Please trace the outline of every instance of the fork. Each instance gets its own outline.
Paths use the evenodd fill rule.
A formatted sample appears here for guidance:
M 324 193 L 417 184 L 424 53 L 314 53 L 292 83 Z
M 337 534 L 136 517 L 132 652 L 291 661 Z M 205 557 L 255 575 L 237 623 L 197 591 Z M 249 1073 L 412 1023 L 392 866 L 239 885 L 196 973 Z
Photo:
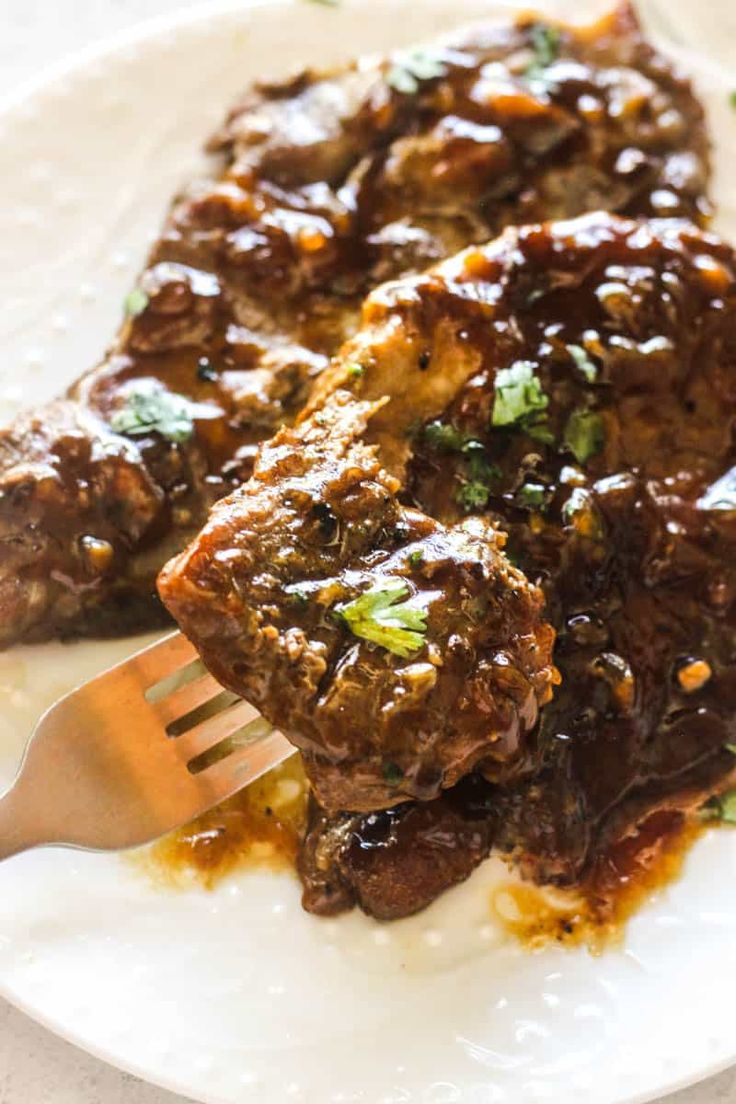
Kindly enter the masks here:
M 206 670 L 192 645 L 179 633 L 172 634 L 66 695 L 43 715 L 28 742 L 17 778 L 0 802 L 0 860 L 42 844 L 94 850 L 121 850 L 146 844 L 183 825 L 240 790 L 294 753 L 296 749 L 248 704 L 222 688 Z

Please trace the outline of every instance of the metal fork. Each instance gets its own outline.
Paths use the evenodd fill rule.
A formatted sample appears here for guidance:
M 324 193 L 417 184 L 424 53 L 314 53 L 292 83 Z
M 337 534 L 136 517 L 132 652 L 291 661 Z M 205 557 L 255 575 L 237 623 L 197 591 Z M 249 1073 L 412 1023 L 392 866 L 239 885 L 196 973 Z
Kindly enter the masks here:
M 184 824 L 229 797 L 293 754 L 296 749 L 249 705 L 223 689 L 205 669 L 190 642 L 176 632 L 68 694 L 43 715 L 29 740 L 15 783 L 0 801 L 0 860 L 40 845 L 58 845 L 93 850 L 121 850 L 148 843 Z

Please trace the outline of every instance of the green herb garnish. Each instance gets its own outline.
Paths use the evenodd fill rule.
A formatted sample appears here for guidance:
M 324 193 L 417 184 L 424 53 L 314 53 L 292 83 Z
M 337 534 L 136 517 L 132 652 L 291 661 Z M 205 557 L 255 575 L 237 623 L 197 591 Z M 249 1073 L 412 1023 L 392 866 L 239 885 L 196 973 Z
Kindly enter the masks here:
M 602 449 L 605 443 L 605 428 L 603 420 L 600 414 L 594 411 L 580 409 L 572 412 L 566 424 L 564 435 L 564 442 L 579 463 L 583 464 Z
M 334 7 L 338 7 L 342 0 L 311 0 L 311 2 L 319 4 L 323 6 Z
M 560 29 L 536 22 L 532 27 L 530 33 L 533 56 L 524 74 L 531 79 L 538 79 L 544 75 L 544 71 L 559 57 L 560 41 Z
M 518 361 L 506 369 L 501 369 L 497 374 L 495 384 L 495 397 L 491 423 L 495 427 L 515 425 L 526 427 L 536 424 L 544 420 L 549 400 L 542 388 L 541 382 L 535 374 L 535 365 L 527 361 Z
M 462 448 L 462 454 L 464 458 L 468 477 L 456 491 L 456 501 L 468 512 L 485 507 L 491 495 L 493 485 L 502 475 L 501 470 L 496 466 L 488 463 L 482 443 L 474 439 L 469 439 Z
M 450 452 L 454 451 L 461 452 L 467 443 L 467 437 L 450 424 L 437 421 L 433 421 L 424 426 L 422 433 L 423 439 L 428 446 L 438 451 Z
M 522 485 L 517 491 L 515 495 L 515 499 L 518 505 L 531 509 L 536 509 L 544 505 L 546 493 L 546 487 L 541 484 L 529 482 Z
M 734 755 L 736 755 L 736 744 L 730 743 L 725 743 L 725 748 Z
M 364 372 L 364 367 L 361 365 L 356 363 L 352 363 L 347 366 L 346 370 L 348 375 L 353 378 L 359 378 L 363 376 Z
M 402 600 L 411 592 L 408 583 L 401 578 L 393 578 L 374 585 L 353 601 L 336 607 L 335 612 L 343 619 L 354 634 L 381 646 L 404 659 L 422 647 L 427 629 L 426 621 L 427 615 L 426 611 Z
M 415 550 L 409 554 L 408 559 L 409 564 L 413 567 L 420 567 L 424 562 L 424 553 L 420 550 Z
M 568 345 L 567 349 L 571 356 L 576 366 L 588 383 L 595 383 L 598 376 L 598 370 L 597 366 L 592 360 L 587 352 L 582 346 L 576 345 Z
M 701 816 L 705 819 L 710 819 L 719 820 L 725 823 L 736 824 L 736 788 L 723 794 L 711 798 L 701 809 Z
M 145 311 L 150 301 L 148 294 L 141 287 L 136 287 L 127 295 L 124 301 L 124 309 L 127 316 L 133 318 L 137 317 Z
M 140 436 L 156 432 L 170 441 L 180 443 L 189 439 L 194 431 L 194 426 L 191 403 L 182 395 L 171 392 L 156 384 L 142 382 L 126 393 L 124 405 L 111 416 L 110 425 L 114 432 L 131 436 Z
M 467 437 L 450 424 L 436 421 L 424 426 L 423 437 L 426 443 L 437 451 L 461 453 L 466 466 L 467 479 L 463 479 L 455 494 L 456 501 L 468 512 L 486 505 L 491 493 L 491 485 L 501 474 L 500 470 L 486 460 L 484 447 L 481 441 L 474 438 Z
M 555 445 L 555 437 L 545 424 L 544 415 L 540 422 L 524 427 L 528 436 L 540 443 L 547 445 Z
M 736 89 L 730 93 L 729 100 L 730 103 L 733 108 L 736 108 Z
M 485 482 L 478 480 L 471 480 L 462 484 L 455 493 L 456 501 L 468 512 L 485 507 L 487 504 L 491 493 L 489 488 Z
M 387 83 L 398 92 L 408 95 L 416 94 L 419 90 L 421 82 L 442 77 L 447 74 L 447 67 L 435 51 L 421 47 L 406 51 L 396 55 L 393 63 L 386 76 Z

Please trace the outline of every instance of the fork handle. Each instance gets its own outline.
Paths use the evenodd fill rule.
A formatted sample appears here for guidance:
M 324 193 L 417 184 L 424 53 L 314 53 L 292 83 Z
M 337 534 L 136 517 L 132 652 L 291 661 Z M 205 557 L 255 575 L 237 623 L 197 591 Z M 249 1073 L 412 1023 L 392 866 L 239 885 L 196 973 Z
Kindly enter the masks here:
M 0 861 L 40 845 L 47 841 L 37 811 L 22 793 L 22 788 L 17 781 L 0 799 Z

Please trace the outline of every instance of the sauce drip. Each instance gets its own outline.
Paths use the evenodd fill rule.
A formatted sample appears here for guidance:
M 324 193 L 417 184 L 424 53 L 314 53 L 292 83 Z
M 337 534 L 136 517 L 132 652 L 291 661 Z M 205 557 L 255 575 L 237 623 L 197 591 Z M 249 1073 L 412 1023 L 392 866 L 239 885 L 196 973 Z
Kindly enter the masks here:
M 579 887 L 561 888 L 514 882 L 503 883 L 493 890 L 490 904 L 493 920 L 530 951 L 554 944 L 569 946 L 586 945 L 595 955 L 622 942 L 629 918 L 654 894 L 679 878 L 686 856 L 697 839 L 712 826 L 681 813 L 665 811 L 654 814 L 634 834 L 601 854 L 585 882 Z M 195 882 L 211 890 L 235 870 L 252 869 L 293 870 L 306 826 L 308 787 L 299 756 L 295 756 L 228 801 L 158 843 L 145 854 L 146 871 L 159 882 L 179 887 Z
M 491 896 L 491 913 L 504 930 L 530 949 L 536 950 L 554 943 L 567 946 L 587 945 L 594 955 L 622 942 L 628 920 L 654 893 L 663 889 L 679 877 L 689 850 L 705 829 L 703 822 L 676 812 L 665 811 L 654 814 L 643 823 L 635 834 L 617 843 L 599 856 L 586 880 L 578 887 L 562 889 L 522 883 L 508 883 L 495 888 Z
M 145 855 L 146 868 L 156 881 L 182 886 L 194 881 L 211 890 L 227 875 L 238 869 L 266 867 L 273 870 L 293 869 L 305 828 L 308 792 L 300 757 L 295 756 L 274 769 L 243 791 L 198 819 L 155 844 Z

